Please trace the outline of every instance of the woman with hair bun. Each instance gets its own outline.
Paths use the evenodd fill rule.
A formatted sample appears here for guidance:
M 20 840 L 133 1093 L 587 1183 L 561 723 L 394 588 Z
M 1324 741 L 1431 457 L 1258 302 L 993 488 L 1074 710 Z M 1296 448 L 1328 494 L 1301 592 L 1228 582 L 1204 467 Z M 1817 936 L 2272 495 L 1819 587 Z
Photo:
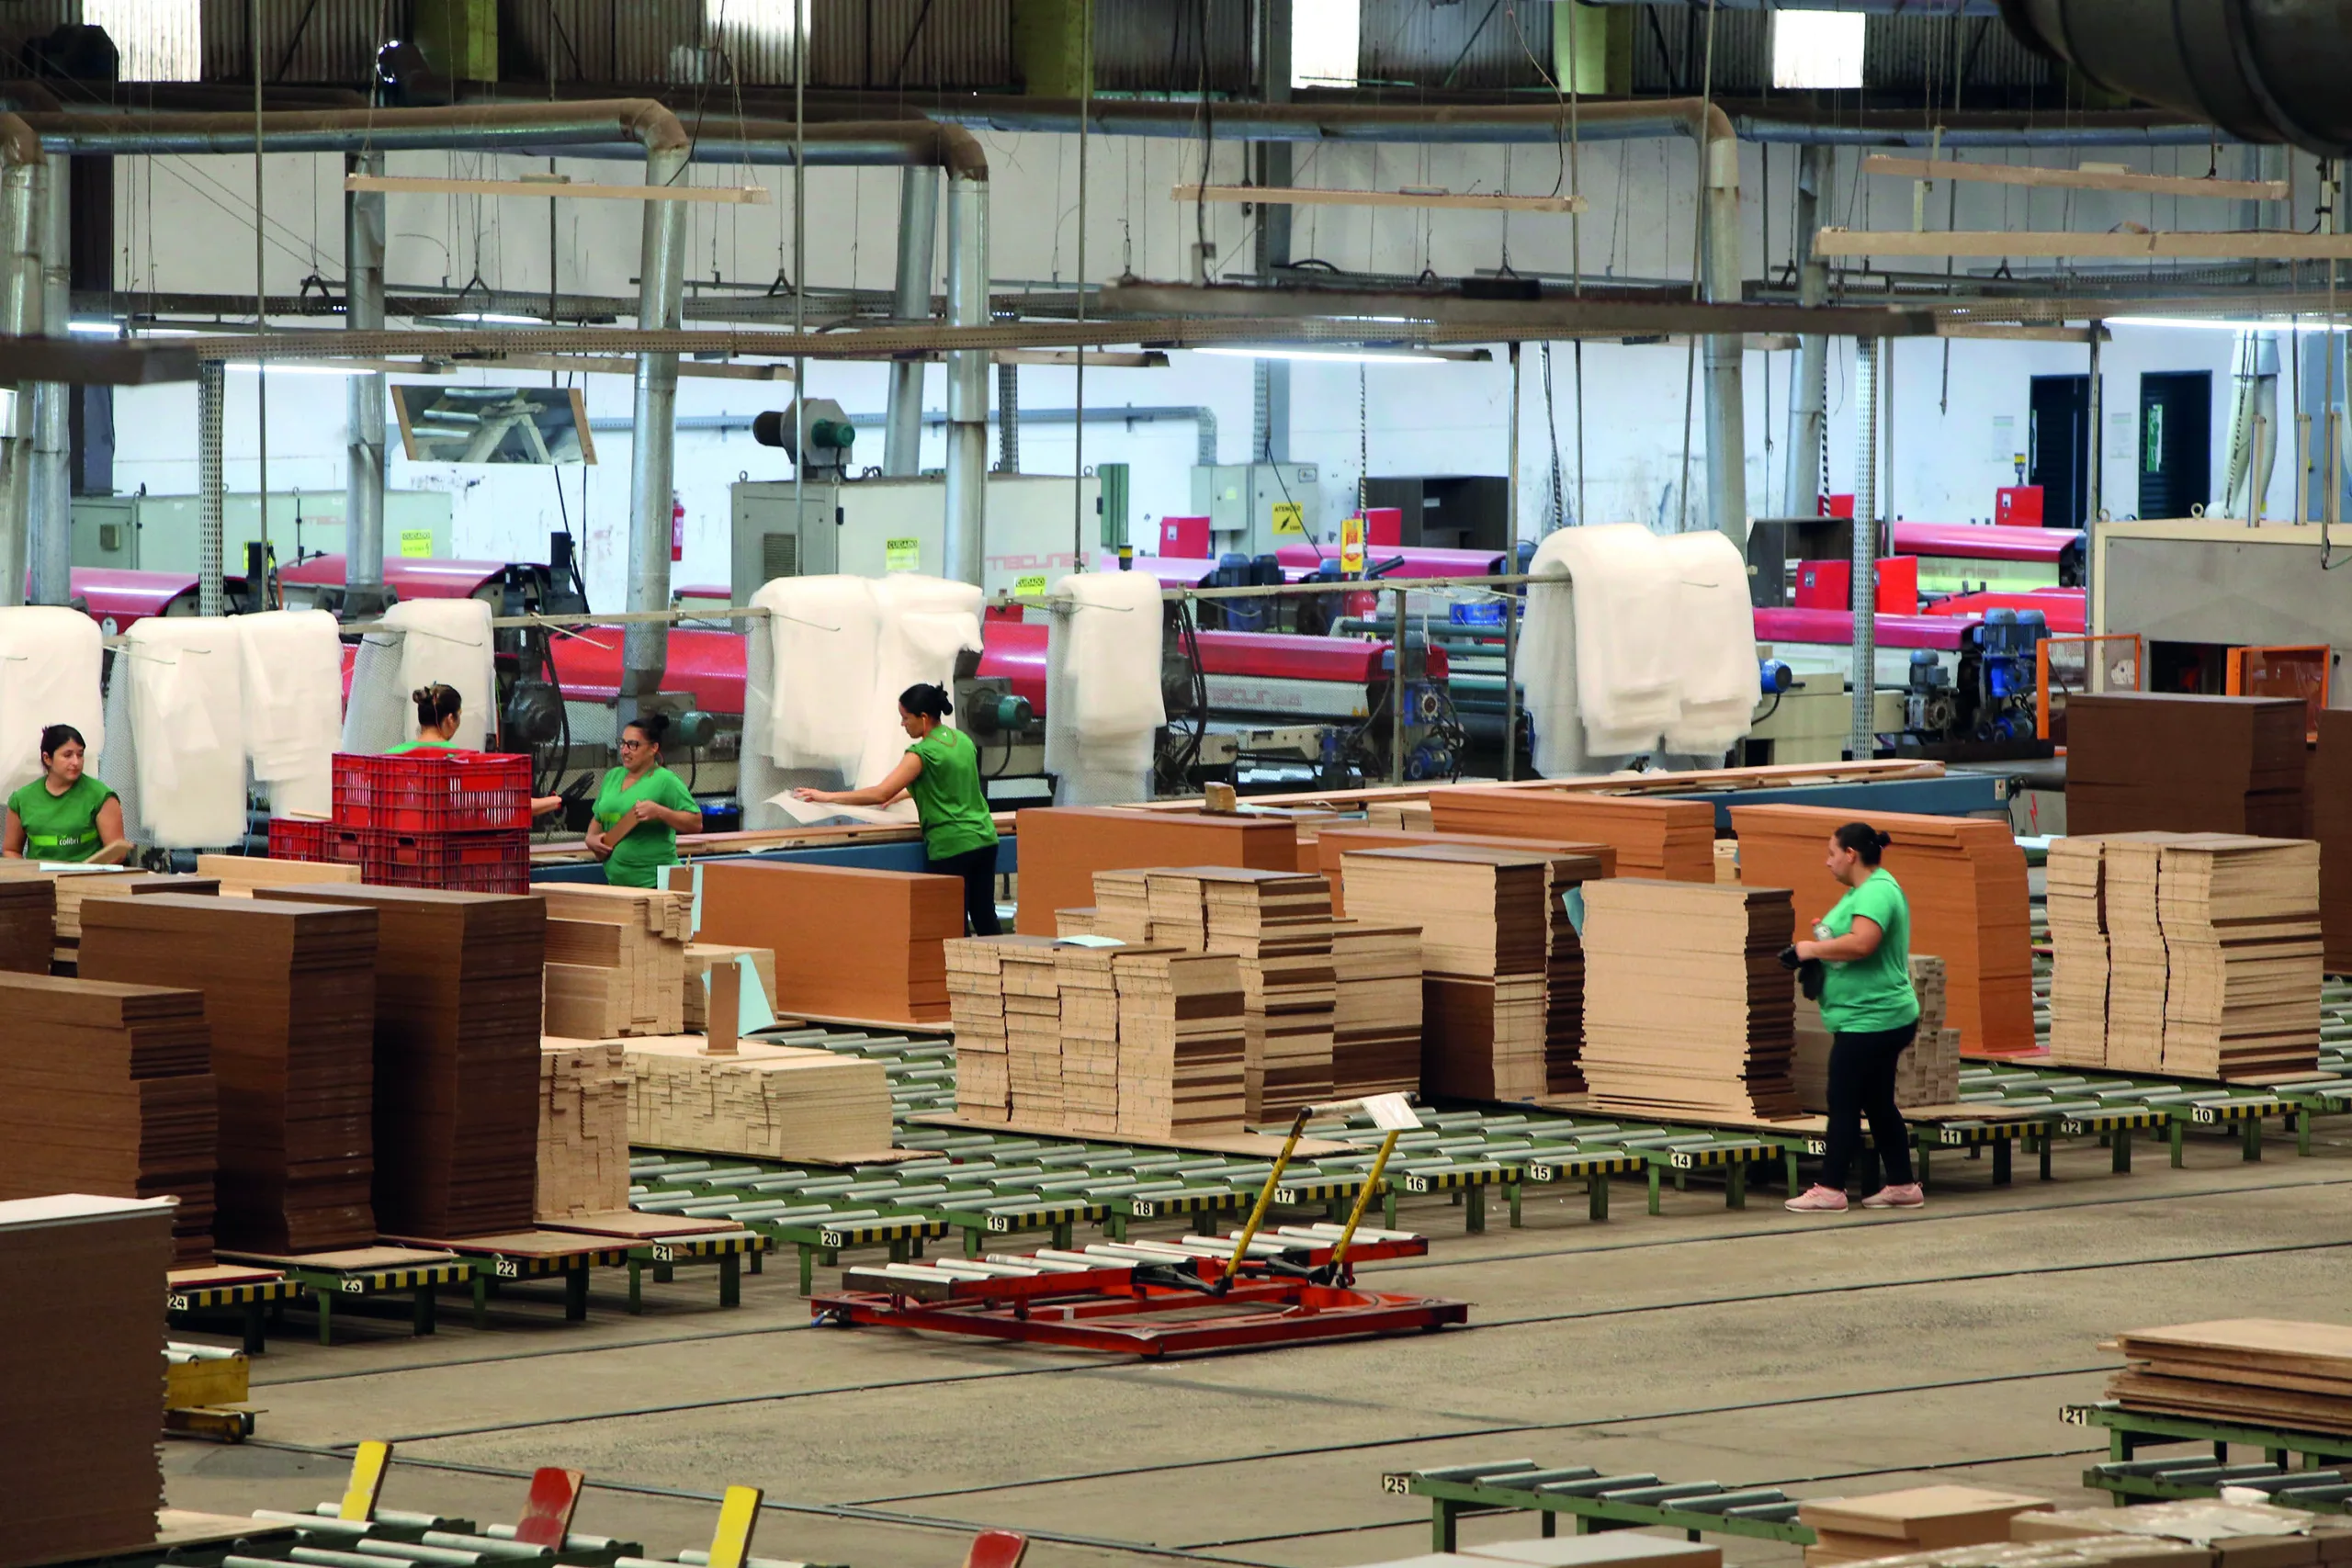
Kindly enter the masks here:
M 1814 940 L 1796 942 L 1781 955 L 1791 969 L 1816 961 L 1821 964 L 1819 1007 L 1833 1041 L 1827 1071 L 1828 1128 L 1822 1172 L 1816 1184 L 1784 1205 L 1798 1213 L 1842 1213 L 1849 1206 L 1845 1188 L 1867 1116 L 1887 1185 L 1861 1201 L 1865 1208 L 1917 1208 L 1925 1198 L 1914 1179 L 1907 1127 L 1894 1100 L 1898 1059 L 1916 1036 L 1921 1009 L 1908 976 L 1909 919 L 1906 898 L 1894 878 L 1879 863 L 1892 838 L 1859 820 L 1838 828 L 1830 838 L 1826 868 L 1848 890 L 1815 929 Z
M 405 755 L 423 750 L 458 750 L 455 738 L 461 725 L 463 698 L 455 687 L 437 682 L 414 690 L 411 695 L 417 714 L 418 734 L 414 739 L 394 746 L 384 754 L 390 756 Z M 533 796 L 530 807 L 535 818 L 552 813 L 563 806 L 562 796 Z
M 643 715 L 625 725 L 619 745 L 621 761 L 602 781 L 585 838 L 588 850 L 604 863 L 608 885 L 641 888 L 658 888 L 662 869 L 679 863 L 675 839 L 679 830 L 699 830 L 703 820 L 699 807 L 682 780 L 662 764 L 661 745 L 670 722 L 665 715 Z
M 912 742 L 891 772 L 879 783 L 861 790 L 829 791 L 803 788 L 793 792 L 797 798 L 810 802 L 862 806 L 888 806 L 907 795 L 913 799 L 923 829 L 926 872 L 959 877 L 964 882 L 967 921 L 972 936 L 1001 934 L 993 895 L 1000 840 L 979 774 L 978 749 L 969 738 L 944 722 L 953 709 L 946 692 L 937 684 L 917 683 L 902 693 L 899 700 L 900 724 Z

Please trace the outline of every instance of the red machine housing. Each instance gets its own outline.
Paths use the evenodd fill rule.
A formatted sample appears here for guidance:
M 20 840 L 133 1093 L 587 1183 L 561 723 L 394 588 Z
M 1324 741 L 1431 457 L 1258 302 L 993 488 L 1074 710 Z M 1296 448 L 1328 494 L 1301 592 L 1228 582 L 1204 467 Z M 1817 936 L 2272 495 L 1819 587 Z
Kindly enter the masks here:
M 511 567 L 505 562 L 449 560 L 387 556 L 383 564 L 385 583 L 402 599 L 444 599 L 471 597 L 502 585 Z M 279 570 L 279 581 L 285 585 L 341 587 L 346 580 L 346 558 L 341 554 L 326 554 Z
M 1796 607 L 1813 609 L 1851 609 L 1851 561 L 1837 559 L 1822 559 L 1799 562 L 1795 596 Z M 1918 563 L 1915 557 L 1894 556 L 1875 562 L 1875 608 L 1881 615 L 1912 615 L 1919 612 Z
M 2040 485 L 1999 487 L 1996 491 L 1995 522 L 1999 525 L 2037 527 L 2044 525 L 2044 488 Z

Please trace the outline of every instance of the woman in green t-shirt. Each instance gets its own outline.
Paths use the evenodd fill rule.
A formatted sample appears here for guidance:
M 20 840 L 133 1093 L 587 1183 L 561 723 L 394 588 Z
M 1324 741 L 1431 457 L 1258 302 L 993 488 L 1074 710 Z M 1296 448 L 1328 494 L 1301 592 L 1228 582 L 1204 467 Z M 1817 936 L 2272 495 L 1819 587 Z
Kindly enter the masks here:
M 679 863 L 675 839 L 679 830 L 698 830 L 702 825 L 701 810 L 683 781 L 661 763 L 661 740 L 670 723 L 665 715 L 642 716 L 625 726 L 619 746 L 621 761 L 602 781 L 586 836 L 587 848 L 604 863 L 608 885 L 644 888 L 659 887 L 661 869 Z
M 452 686 L 437 682 L 414 690 L 411 695 L 417 714 L 418 734 L 413 740 L 394 746 L 384 754 L 390 756 L 406 755 L 423 750 L 458 750 L 455 738 L 462 722 L 462 695 Z M 534 796 L 530 806 L 534 818 L 552 813 L 564 804 L 561 795 Z
M 125 835 L 122 807 L 114 791 L 85 771 L 86 742 L 74 727 L 58 723 L 43 728 L 39 744 L 43 776 L 22 786 L 6 799 L 5 830 L 0 832 L 0 858 L 70 863 L 113 864 L 121 863 L 131 850 Z
M 936 684 L 918 683 L 903 692 L 898 702 L 901 725 L 912 743 L 889 773 L 872 787 L 850 791 L 795 790 L 795 796 L 810 802 L 885 807 L 906 795 L 913 798 L 923 832 L 927 873 L 960 877 L 965 886 L 965 907 L 970 933 L 978 937 L 1001 934 L 993 895 L 1000 840 L 979 774 L 978 748 L 968 737 L 943 722 L 953 710 L 946 692 Z
M 1866 1114 L 1887 1184 L 1862 1202 L 1865 1208 L 1917 1208 L 1925 1200 L 1913 1176 L 1907 1128 L 1896 1103 L 1894 1087 L 1900 1055 L 1915 1037 L 1921 1010 L 1909 978 L 1909 913 L 1903 889 L 1879 862 L 1892 838 L 1860 821 L 1839 827 L 1830 838 L 1826 869 L 1848 890 L 1815 928 L 1814 939 L 1794 943 L 1781 957 L 1791 968 L 1815 960 L 1823 965 L 1819 1007 L 1833 1041 L 1827 1068 L 1828 1130 L 1819 1182 L 1784 1205 L 1795 1212 L 1842 1212 L 1849 1206 L 1845 1188 Z

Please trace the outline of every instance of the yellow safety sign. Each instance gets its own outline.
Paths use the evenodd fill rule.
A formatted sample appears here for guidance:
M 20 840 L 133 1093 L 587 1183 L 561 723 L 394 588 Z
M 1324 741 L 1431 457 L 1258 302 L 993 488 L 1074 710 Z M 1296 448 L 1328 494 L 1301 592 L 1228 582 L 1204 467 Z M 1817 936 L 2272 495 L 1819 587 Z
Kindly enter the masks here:
M 1289 535 L 1304 537 L 1306 534 L 1303 520 L 1303 507 L 1300 503 L 1287 502 L 1274 504 L 1272 509 L 1272 531 L 1275 535 Z
M 400 535 L 400 556 L 408 558 L 429 558 L 433 552 L 433 538 L 430 529 L 402 529 Z
M 886 571 L 890 573 L 921 571 L 921 540 L 912 537 L 886 539 Z

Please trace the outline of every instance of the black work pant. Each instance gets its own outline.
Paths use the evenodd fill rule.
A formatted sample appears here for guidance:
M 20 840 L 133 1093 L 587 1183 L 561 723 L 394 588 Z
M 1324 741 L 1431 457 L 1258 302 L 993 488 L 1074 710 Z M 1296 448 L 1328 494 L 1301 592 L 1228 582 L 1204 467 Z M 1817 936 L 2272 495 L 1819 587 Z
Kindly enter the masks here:
M 1896 1028 L 1871 1032 L 1835 1032 L 1827 1069 L 1828 1127 L 1820 1184 L 1841 1191 L 1846 1186 L 1860 1143 L 1862 1122 L 1867 1117 L 1887 1186 L 1910 1185 L 1914 1178 L 1906 1124 L 1895 1103 L 1894 1086 L 1900 1054 L 1913 1043 L 1918 1026 L 1916 1021 Z
M 925 869 L 929 874 L 959 877 L 965 885 L 964 905 L 970 936 L 996 936 L 1002 933 L 995 908 L 995 879 L 1000 844 L 990 844 L 943 859 L 926 858 Z

